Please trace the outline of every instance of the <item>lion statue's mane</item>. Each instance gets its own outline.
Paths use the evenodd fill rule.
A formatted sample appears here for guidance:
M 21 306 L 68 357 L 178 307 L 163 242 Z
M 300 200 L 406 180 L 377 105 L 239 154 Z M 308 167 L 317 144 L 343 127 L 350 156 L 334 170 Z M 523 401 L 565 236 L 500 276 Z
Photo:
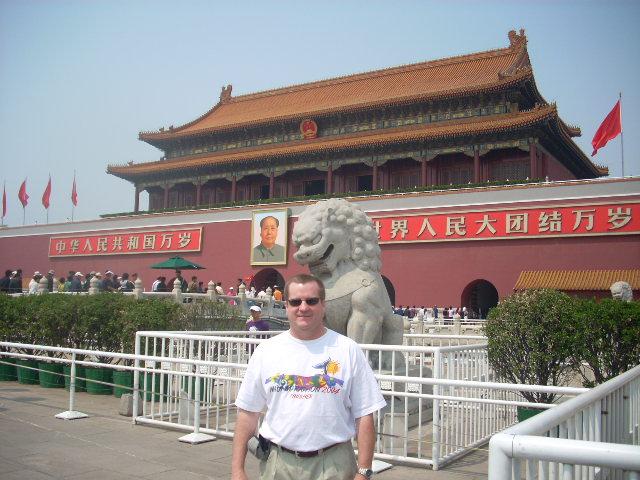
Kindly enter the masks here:
M 293 241 L 299 250 L 293 256 L 300 265 L 307 265 L 312 273 L 324 281 L 326 292 L 326 318 L 327 326 L 350 337 L 359 343 L 401 344 L 403 331 L 402 319 L 393 314 L 389 298 L 380 273 L 381 265 L 381 251 L 378 244 L 377 233 L 370 218 L 357 206 L 343 199 L 328 199 L 307 207 L 300 216 L 293 229 Z

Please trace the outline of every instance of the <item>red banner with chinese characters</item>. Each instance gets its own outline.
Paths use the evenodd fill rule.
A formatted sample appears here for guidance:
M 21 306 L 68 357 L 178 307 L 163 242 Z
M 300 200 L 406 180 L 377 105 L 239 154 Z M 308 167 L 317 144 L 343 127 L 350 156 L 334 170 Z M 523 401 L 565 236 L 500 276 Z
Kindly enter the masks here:
M 202 247 L 202 228 L 193 229 L 167 230 L 125 232 L 67 236 L 63 237 L 51 237 L 49 247 L 49 257 L 58 257 L 133 254 L 189 252 L 200 251 Z
M 381 244 L 388 243 L 470 240 L 557 237 L 588 235 L 640 234 L 640 203 L 622 203 L 620 204 L 601 204 L 524 208 L 520 209 L 448 212 L 401 216 L 378 217 L 373 219 Z

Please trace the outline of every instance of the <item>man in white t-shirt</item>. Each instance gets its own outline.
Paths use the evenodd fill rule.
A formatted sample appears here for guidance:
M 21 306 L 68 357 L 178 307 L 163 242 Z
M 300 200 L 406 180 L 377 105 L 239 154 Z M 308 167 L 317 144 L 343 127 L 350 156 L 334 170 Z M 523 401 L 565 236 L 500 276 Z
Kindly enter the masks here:
M 266 411 L 260 430 L 261 450 L 265 453 L 260 465 L 261 479 L 288 480 L 354 479 L 361 480 L 370 478 L 375 436 L 373 413 L 386 405 L 372 371 L 360 347 L 352 340 L 325 327 L 323 321 L 325 310 L 323 283 L 315 277 L 303 274 L 292 277 L 285 286 L 284 294 L 290 327 L 288 331 L 264 341 L 256 349 L 248 364 L 247 371 L 235 402 L 238 408 L 232 455 L 232 480 L 248 479 L 244 470 L 248 441 L 255 434 L 261 411 Z M 357 437 L 358 449 L 357 463 L 350 440 Z

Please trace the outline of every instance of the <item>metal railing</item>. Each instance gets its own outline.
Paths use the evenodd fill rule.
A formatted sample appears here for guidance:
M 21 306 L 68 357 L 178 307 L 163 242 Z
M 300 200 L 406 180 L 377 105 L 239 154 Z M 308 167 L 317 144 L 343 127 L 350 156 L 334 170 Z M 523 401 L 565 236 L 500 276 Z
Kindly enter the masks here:
M 270 287 L 266 292 L 266 297 L 259 298 L 246 296 L 246 288 L 242 284 L 237 295 L 217 295 L 214 282 L 210 281 L 207 286 L 207 293 L 190 293 L 182 292 L 180 281 L 176 279 L 173 286 L 173 290 L 164 292 L 143 291 L 142 281 L 139 277 L 134 283 L 134 291 L 126 292 L 117 292 L 122 294 L 139 298 L 163 298 L 170 299 L 180 304 L 207 301 L 228 303 L 236 306 L 242 315 L 249 315 L 249 309 L 253 304 L 261 307 L 263 317 L 280 320 L 284 323 L 286 318 L 285 302 L 274 300 Z M 99 293 L 99 280 L 94 276 L 90 282 L 91 286 L 88 291 L 74 292 L 48 292 L 47 278 L 43 277 L 39 283 L 37 294 L 94 295 Z M 29 294 L 27 292 L 9 294 L 10 296 L 18 297 Z
M 375 451 L 376 458 L 438 469 L 486 442 L 490 436 L 516 422 L 516 407 L 535 405 L 517 400 L 521 391 L 540 391 L 573 396 L 587 390 L 583 389 L 496 383 L 486 361 L 486 344 L 443 347 L 371 345 L 360 345 L 371 362 L 387 404 L 375 417 L 378 434 Z M 278 334 L 274 332 L 204 332 L 198 334 L 171 332 L 137 332 L 135 354 L 108 352 L 6 342 L 0 342 L 0 362 L 7 357 L 71 364 L 70 409 L 59 418 L 80 418 L 85 415 L 76 411 L 75 384 L 76 366 L 95 366 L 139 372 L 133 376 L 133 422 L 188 432 L 181 440 L 197 443 L 214 435 L 232 438 L 237 411 L 234 402 L 252 351 L 264 339 L 258 337 Z M 99 357 L 103 362 L 90 361 Z
M 375 415 L 378 436 L 375 453 L 376 458 L 438 468 L 469 452 L 489 439 L 491 435 L 515 423 L 517 405 L 531 406 L 528 402 L 519 402 L 519 390 L 543 391 L 574 395 L 586 389 L 501 384 L 491 381 L 493 376 L 488 366 L 486 344 L 445 346 L 424 346 L 360 345 L 372 365 L 388 406 Z M 143 413 L 134 422 L 184 430 L 191 430 L 191 415 L 200 413 L 202 419 L 201 432 L 219 436 L 232 437 L 235 424 L 236 408 L 233 404 L 252 351 L 262 339 L 252 338 L 245 332 L 138 332 L 139 358 L 163 357 L 162 361 L 144 366 L 155 369 L 159 377 L 149 379 L 150 384 L 157 384 L 164 394 L 143 404 Z M 205 363 L 194 374 L 202 379 L 197 383 L 181 384 L 172 379 L 171 365 L 177 357 Z M 442 343 L 469 342 L 469 337 L 435 337 L 421 336 L 423 342 Z M 198 396 L 201 405 L 195 408 L 193 401 Z M 257 332 L 271 336 L 277 332 Z M 148 391 L 149 385 L 138 385 Z
M 489 480 L 519 479 L 523 476 L 527 479 L 634 479 L 640 479 L 640 365 L 551 410 L 540 414 L 493 437 L 490 442 L 489 455 Z

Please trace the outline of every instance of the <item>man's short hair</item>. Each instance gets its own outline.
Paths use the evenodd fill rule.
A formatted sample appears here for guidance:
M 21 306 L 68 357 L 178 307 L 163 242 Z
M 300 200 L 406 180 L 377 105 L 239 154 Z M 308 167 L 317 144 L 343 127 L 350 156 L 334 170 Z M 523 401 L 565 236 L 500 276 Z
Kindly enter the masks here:
M 294 276 L 287 281 L 285 285 L 283 294 L 286 301 L 288 298 L 289 292 L 289 288 L 292 283 L 303 284 L 312 283 L 316 283 L 318 286 L 318 293 L 319 297 L 323 302 L 325 299 L 325 288 L 323 282 L 318 278 L 312 275 L 308 274 L 299 274 Z
M 260 220 L 260 227 L 262 230 L 263 224 L 267 219 L 272 218 L 276 222 L 276 226 L 279 227 L 279 220 L 274 216 L 266 216 Z

